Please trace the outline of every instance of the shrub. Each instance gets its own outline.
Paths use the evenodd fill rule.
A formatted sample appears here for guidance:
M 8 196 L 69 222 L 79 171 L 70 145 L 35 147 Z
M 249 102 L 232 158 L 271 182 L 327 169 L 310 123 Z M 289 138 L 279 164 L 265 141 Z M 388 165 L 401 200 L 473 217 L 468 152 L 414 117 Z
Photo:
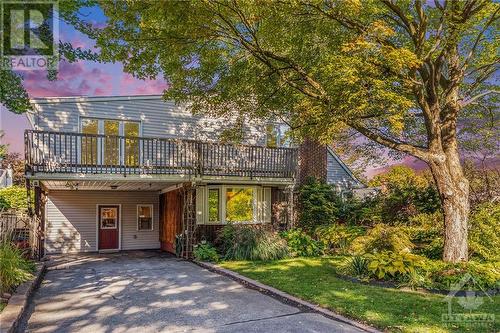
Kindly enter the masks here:
M 336 220 L 340 223 L 343 223 L 349 225 L 372 225 L 376 223 L 380 223 L 382 219 L 381 214 L 381 203 L 379 195 L 373 196 L 369 196 L 363 199 L 359 199 L 350 194 L 346 194 L 343 198 L 337 197 L 335 201 L 337 212 Z
M 328 250 L 333 251 L 340 253 L 345 253 L 355 238 L 365 233 L 365 229 L 363 227 L 359 227 L 347 226 L 335 224 L 323 226 L 316 228 L 315 232 L 316 238 L 322 242 Z
M 32 277 L 32 273 L 34 270 L 34 264 L 23 256 L 22 251 L 9 242 L 4 241 L 0 243 L 0 292 L 6 292 L 10 291 L 18 285 L 26 281 Z
M 443 220 L 441 212 L 435 212 L 431 214 L 427 213 L 421 213 L 414 216 L 409 219 L 409 226 L 405 227 L 401 227 L 408 235 L 411 241 L 414 245 L 412 252 L 416 254 L 424 256 L 430 259 L 438 259 L 442 258 L 444 242 L 443 237 Z
M 432 283 L 432 287 L 436 289 L 447 290 L 460 288 L 464 290 L 468 289 L 477 290 L 482 289 L 486 290 L 491 289 L 498 288 L 500 284 L 500 271 L 498 263 L 482 263 L 471 261 L 466 263 L 454 264 L 445 263 L 441 261 L 427 261 L 423 269 L 429 272 Z
M 291 252 L 292 256 L 302 256 L 306 257 L 311 256 L 318 256 L 323 254 L 324 250 L 324 246 L 322 242 L 314 239 L 302 230 L 303 229 L 298 228 L 287 231 L 281 233 L 281 235 L 286 241 Z
M 379 279 L 386 279 L 388 278 L 407 275 L 415 271 L 415 267 L 420 259 L 416 256 L 409 253 L 383 252 L 367 256 L 369 262 L 368 269 L 372 275 Z
M 0 210 L 15 209 L 27 209 L 27 191 L 25 187 L 19 186 L 12 186 L 12 187 L 0 189 Z
M 272 260 L 281 259 L 288 256 L 289 252 L 286 241 L 280 237 L 275 232 L 269 231 L 259 226 L 255 226 L 232 224 L 228 224 L 219 232 L 219 241 L 224 258 L 230 260 Z
M 407 223 L 410 217 L 420 213 L 434 213 L 440 209 L 440 199 L 437 191 L 433 183 L 429 181 L 422 175 L 418 175 L 411 168 L 404 166 L 397 166 L 392 168 L 389 172 L 376 176 L 370 182 L 370 186 L 381 186 L 383 190 L 381 194 L 380 203 L 381 216 L 384 222 L 388 224 Z
M 388 225 L 379 224 L 368 231 L 366 235 L 358 237 L 352 242 L 351 248 L 354 253 L 360 254 L 381 252 L 386 251 L 399 253 L 402 252 L 410 252 L 413 246 L 406 232 L 402 228 L 387 226 Z
M 220 258 L 215 247 L 209 243 L 205 243 L 203 242 L 194 246 L 194 255 L 195 259 L 201 261 L 218 262 Z
M 336 219 L 338 211 L 336 201 L 338 198 L 335 193 L 333 187 L 323 182 L 312 179 L 300 188 L 299 193 L 299 204 L 301 208 L 301 213 L 299 219 L 300 225 L 308 229 L 314 229 L 316 226 L 331 223 Z
M 481 260 L 492 261 L 500 261 L 500 235 L 498 232 L 500 225 L 500 203 L 486 203 L 478 206 L 475 212 L 471 215 L 469 227 L 469 248 L 471 257 L 475 257 Z
M 362 256 L 353 256 L 351 257 L 347 257 L 341 264 L 340 269 L 340 273 L 345 275 L 354 276 L 360 278 L 366 278 L 369 274 L 368 266 L 369 260 Z

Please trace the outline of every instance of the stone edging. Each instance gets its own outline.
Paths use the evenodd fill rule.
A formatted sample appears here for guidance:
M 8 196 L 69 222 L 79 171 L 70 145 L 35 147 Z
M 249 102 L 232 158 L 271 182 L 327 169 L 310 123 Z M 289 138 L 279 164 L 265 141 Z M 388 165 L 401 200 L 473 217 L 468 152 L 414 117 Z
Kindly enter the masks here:
M 17 331 L 17 326 L 21 317 L 27 309 L 28 301 L 33 292 L 40 283 L 46 270 L 46 266 L 43 262 L 36 265 L 36 270 L 33 278 L 25 282 L 18 286 L 12 296 L 9 300 L 7 305 L 0 314 L 0 333 L 12 333 Z
M 309 302 L 288 294 L 282 291 L 259 282 L 232 271 L 211 263 L 193 260 L 192 262 L 208 270 L 228 277 L 252 289 L 254 289 L 292 305 L 296 307 L 318 313 L 326 317 L 339 322 L 345 323 L 370 333 L 380 333 L 382 332 L 374 328 L 350 319 L 331 311 Z

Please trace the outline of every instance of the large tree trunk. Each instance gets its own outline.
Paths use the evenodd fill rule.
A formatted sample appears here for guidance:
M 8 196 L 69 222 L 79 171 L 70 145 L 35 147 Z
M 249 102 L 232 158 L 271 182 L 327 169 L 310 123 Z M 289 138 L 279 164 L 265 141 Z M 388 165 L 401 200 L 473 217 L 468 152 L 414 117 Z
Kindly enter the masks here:
M 460 163 L 458 151 L 454 149 L 440 155 L 429 163 L 433 175 L 441 198 L 444 220 L 445 237 L 443 257 L 444 261 L 456 263 L 468 260 L 468 246 L 467 242 L 468 232 L 469 198 L 469 182 L 465 177 Z

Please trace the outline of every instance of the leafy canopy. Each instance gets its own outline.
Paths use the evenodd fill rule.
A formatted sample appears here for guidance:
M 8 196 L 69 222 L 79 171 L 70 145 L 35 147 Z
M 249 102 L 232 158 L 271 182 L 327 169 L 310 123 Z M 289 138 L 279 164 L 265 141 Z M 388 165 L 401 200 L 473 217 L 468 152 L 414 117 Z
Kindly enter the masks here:
M 102 1 L 101 6 L 110 21 L 102 31 L 95 32 L 102 59 L 123 62 L 126 70 L 141 78 L 149 78 L 164 74 L 170 86 L 164 97 L 181 102 L 190 102 L 193 111 L 214 114 L 238 113 L 247 118 L 281 118 L 289 123 L 297 135 L 310 136 L 329 141 L 335 136 L 351 132 L 351 139 L 360 134 L 381 145 L 428 160 L 433 157 L 431 153 L 454 142 L 459 115 L 480 119 L 496 102 L 495 87 L 488 79 L 498 67 L 498 14 L 500 5 L 491 1 L 453 1 L 445 2 L 352 0 L 259 2 L 261 1 L 201 1 Z M 463 127 L 477 133 L 477 126 Z

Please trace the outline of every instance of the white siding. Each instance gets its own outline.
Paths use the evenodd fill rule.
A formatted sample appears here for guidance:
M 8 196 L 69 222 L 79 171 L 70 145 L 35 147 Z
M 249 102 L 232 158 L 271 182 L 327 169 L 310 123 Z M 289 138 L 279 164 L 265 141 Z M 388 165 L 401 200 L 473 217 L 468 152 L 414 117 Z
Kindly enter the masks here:
M 144 249 L 156 249 L 160 247 L 159 238 L 159 196 L 157 192 L 136 191 L 132 192 L 88 191 L 51 191 L 48 196 L 46 218 L 46 238 L 45 245 L 47 253 L 86 252 L 97 251 L 96 243 L 97 221 L 97 204 L 121 204 L 121 250 Z M 136 204 L 153 204 L 154 211 L 153 218 L 153 231 L 137 231 Z
M 159 96 L 146 96 L 137 97 L 93 98 L 43 99 L 33 100 L 36 111 L 34 117 L 35 129 L 52 131 L 69 132 L 79 132 L 79 117 L 89 117 L 140 121 L 142 125 L 142 136 L 148 137 L 171 138 L 180 138 L 202 140 L 218 140 L 222 129 L 228 128 L 228 120 L 197 116 L 192 115 L 184 106 L 180 106 L 170 101 L 166 102 Z M 256 125 L 246 125 L 244 141 L 249 144 L 265 144 L 265 132 L 264 127 Z

